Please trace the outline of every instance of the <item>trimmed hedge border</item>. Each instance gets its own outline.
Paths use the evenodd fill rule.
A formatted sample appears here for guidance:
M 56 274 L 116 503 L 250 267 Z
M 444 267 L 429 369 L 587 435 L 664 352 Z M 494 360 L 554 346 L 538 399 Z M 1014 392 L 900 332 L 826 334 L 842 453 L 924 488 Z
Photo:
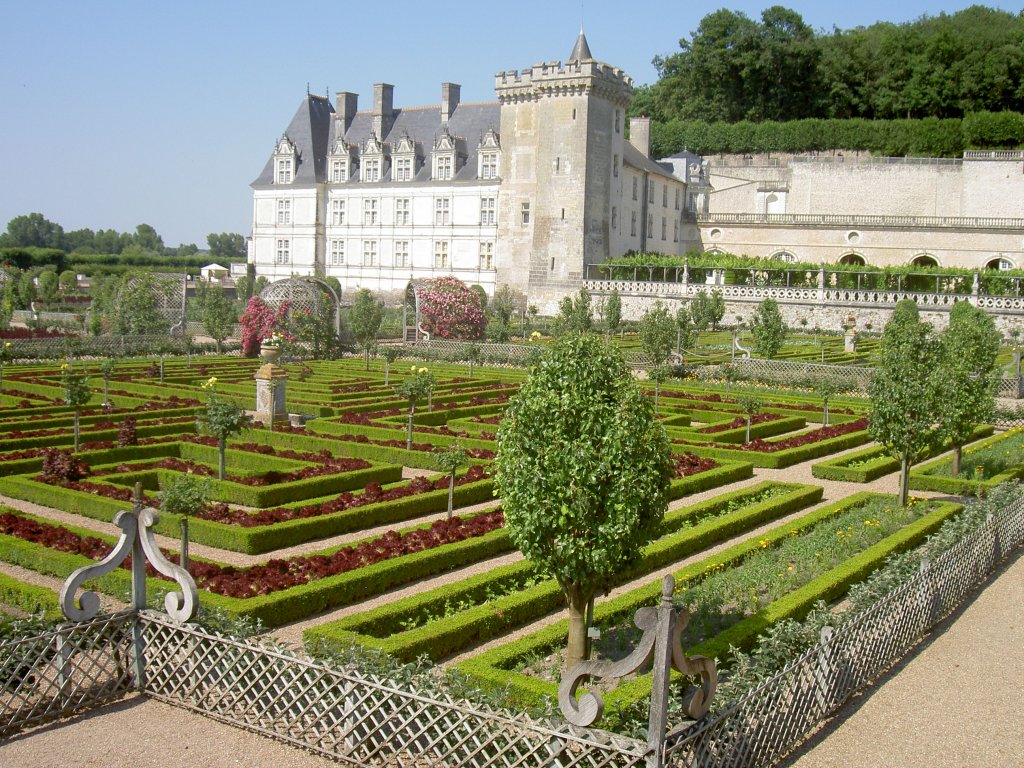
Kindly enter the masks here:
M 903 529 L 765 608 L 756 614 L 704 643 L 686 651 L 688 656 L 700 653 L 711 656 L 724 653 L 722 641 L 748 646 L 769 626 L 784 618 L 801 618 L 818 599 L 833 599 L 845 593 L 849 586 L 880 567 L 888 556 L 913 547 L 936 529 L 949 517 L 963 508 L 959 504 L 939 503 L 936 509 Z M 545 652 L 564 644 L 567 631 L 567 621 L 562 620 L 527 637 L 506 644 L 459 664 L 458 668 L 488 686 L 505 688 L 522 703 L 535 704 L 542 698 L 557 697 L 557 684 L 508 670 L 518 659 L 533 653 Z M 744 542 L 674 573 L 678 585 L 701 575 L 710 567 L 736 565 L 765 541 L 772 547 L 795 532 L 803 532 L 824 521 L 881 495 L 863 492 L 810 513 L 796 521 L 781 525 L 761 536 Z M 660 581 L 607 601 L 595 609 L 595 621 L 610 622 L 629 620 L 637 608 L 656 603 L 660 596 Z M 627 706 L 650 694 L 650 675 L 629 681 L 605 697 L 606 706 Z M 742 624 L 747 624 L 742 630 L 731 631 Z
M 1024 477 L 1024 455 L 1020 463 L 1008 470 L 986 480 L 979 480 L 955 478 L 935 473 L 943 472 L 951 462 L 951 457 L 942 457 L 918 466 L 909 473 L 909 487 L 914 490 L 936 491 L 958 495 L 975 495 L 986 490 L 991 490 L 1001 483 L 1011 479 Z M 962 459 L 962 468 L 970 467 L 970 455 L 974 451 L 999 442 L 1007 437 L 1009 433 L 1002 433 L 973 445 L 971 451 L 964 451 Z
M 804 445 L 771 453 L 720 448 L 694 444 L 671 444 L 673 452 L 691 451 L 700 457 L 752 462 L 755 467 L 779 469 L 863 444 L 870 440 L 867 429 Z
M 812 467 L 812 474 L 815 478 L 850 482 L 865 483 L 899 470 L 900 462 L 887 453 L 883 446 L 873 446 L 868 448 L 816 463 Z M 994 428 L 990 425 L 979 425 L 968 440 L 968 444 L 993 434 Z M 930 458 L 950 449 L 948 442 L 938 449 L 925 451 L 918 461 Z M 855 468 L 844 466 L 849 463 L 873 458 L 877 460 Z
M 0 603 L 32 614 L 42 612 L 45 618 L 56 621 L 62 617 L 57 593 L 47 588 L 25 583 L 0 572 Z M 0 612 L 0 621 L 2 621 L 2 612 Z
M 510 580 L 523 578 L 533 570 L 529 563 L 518 563 L 466 581 L 443 587 L 361 614 L 311 628 L 303 634 L 307 642 L 344 646 L 350 640 L 388 652 L 404 660 L 411 660 L 425 654 L 437 660 L 456 653 L 474 642 L 485 641 L 555 610 L 564 602 L 557 582 L 549 579 L 530 587 L 407 631 L 401 628 L 401 620 L 417 610 L 443 610 L 445 603 L 481 594 Z M 725 494 L 667 515 L 662 525 L 663 535 L 647 547 L 639 560 L 619 575 L 618 583 L 631 580 L 741 533 L 819 501 L 824 490 L 817 486 L 765 482 Z M 769 487 L 789 488 L 790 492 L 679 531 L 680 526 L 706 516 L 738 499 L 757 496 Z M 374 627 L 390 636 L 382 638 L 358 634 Z

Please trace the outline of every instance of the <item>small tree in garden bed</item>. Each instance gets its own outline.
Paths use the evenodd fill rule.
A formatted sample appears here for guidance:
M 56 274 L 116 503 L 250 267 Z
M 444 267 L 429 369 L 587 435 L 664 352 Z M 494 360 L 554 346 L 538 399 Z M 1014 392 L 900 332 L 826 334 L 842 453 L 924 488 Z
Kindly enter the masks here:
M 904 507 L 909 497 L 908 481 L 910 465 L 918 453 L 936 439 L 935 423 L 936 409 L 935 373 L 939 350 L 931 333 L 931 326 L 921 321 L 916 303 L 908 298 L 898 303 L 885 329 L 879 346 L 878 365 L 868 388 L 871 405 L 869 431 L 872 438 L 887 448 L 890 454 L 901 461 L 899 500 Z
M 76 372 L 69 363 L 63 363 L 61 367 L 61 382 L 65 404 L 74 411 L 73 432 L 74 449 L 77 453 L 79 448 L 80 428 L 80 412 L 88 402 L 92 395 L 88 385 L 88 378 L 84 373 Z
M 385 361 L 385 386 L 389 386 L 389 381 L 390 367 L 401 355 L 401 348 L 396 346 L 385 346 L 382 350 L 382 355 Z
M 648 372 L 648 379 L 654 383 L 655 388 L 654 409 L 655 415 L 658 414 L 660 391 L 661 384 L 669 378 L 670 372 L 669 367 L 665 365 L 659 365 L 652 368 Z
M 220 397 L 216 391 L 216 377 L 212 377 L 201 386 L 209 392 L 205 411 L 197 420 L 197 427 L 201 431 L 218 439 L 218 479 L 223 480 L 225 476 L 225 461 L 226 443 L 228 439 L 240 433 L 251 425 L 251 419 L 241 407 Z
M 365 370 L 370 370 L 370 354 L 376 342 L 377 337 L 384 315 L 383 305 L 377 301 L 369 289 L 363 288 L 356 293 L 348 315 L 348 324 L 354 337 L 364 352 Z
M 473 370 L 474 364 L 479 365 L 482 359 L 482 352 L 480 346 L 476 344 L 469 344 L 465 349 L 464 354 L 469 366 L 468 374 L 469 378 L 473 378 Z
M 207 500 L 209 487 L 207 482 L 190 473 L 175 474 L 161 492 L 160 497 L 161 509 L 165 512 L 181 516 L 180 527 L 180 566 L 188 571 L 189 516 L 202 509 Z
M 622 325 L 622 311 L 621 298 L 617 289 L 613 289 L 607 300 L 605 307 L 605 325 L 608 336 L 618 333 L 621 329 Z
M 418 292 L 419 299 L 420 319 L 423 329 L 434 338 L 479 340 L 485 338 L 486 318 L 479 294 L 469 288 L 460 279 L 449 276 L 445 276 L 426 281 L 427 285 Z
M 453 504 L 456 472 L 462 466 L 468 463 L 469 458 L 468 453 L 464 447 L 457 442 L 445 448 L 435 449 L 433 460 L 436 467 L 449 475 L 449 489 L 447 513 L 447 519 L 451 519 L 453 511 Z
M 5 364 L 9 364 L 13 359 L 12 343 L 9 341 L 5 341 L 0 347 L 0 392 L 2 392 L 3 386 L 3 368 Z
M 108 393 L 109 383 L 116 371 L 116 363 L 114 359 L 110 358 L 104 358 L 100 363 L 98 367 L 103 381 L 103 405 L 110 405 Z
M 740 396 L 737 401 L 746 417 L 746 430 L 745 443 L 750 443 L 750 434 L 752 417 L 761 411 L 763 404 L 761 400 L 752 396 Z
M 839 386 L 825 376 L 814 380 L 812 386 L 814 390 L 822 400 L 823 410 L 823 426 L 829 426 L 829 402 L 840 390 Z
M 633 378 L 620 353 L 598 336 L 572 334 L 556 341 L 541 357 L 517 395 L 512 398 L 498 432 L 495 487 L 503 502 L 510 539 L 540 571 L 556 579 L 565 597 L 569 615 L 569 639 L 565 667 L 570 668 L 583 659 L 586 647 L 588 604 L 654 537 L 667 507 L 669 483 L 674 473 L 665 432 L 655 418 L 652 405 Z
M 953 444 L 952 477 L 960 474 L 963 448 L 977 424 L 989 422 L 993 419 L 1000 375 L 996 361 L 1002 339 L 990 314 L 966 302 L 957 302 L 951 310 L 949 324 L 939 337 L 940 360 L 936 371 L 937 407 L 940 433 Z
M 430 396 L 434 385 L 434 378 L 427 368 L 413 365 L 411 369 L 411 375 L 400 384 L 394 388 L 395 393 L 400 397 L 407 399 L 409 404 L 407 435 L 407 450 L 412 450 L 413 430 L 413 422 L 416 405 L 419 401 Z
M 771 359 L 775 357 L 782 347 L 786 337 L 787 329 L 782 317 L 778 304 L 774 299 L 769 298 L 763 300 L 756 308 L 751 321 L 751 332 L 754 339 L 755 350 L 763 357 Z

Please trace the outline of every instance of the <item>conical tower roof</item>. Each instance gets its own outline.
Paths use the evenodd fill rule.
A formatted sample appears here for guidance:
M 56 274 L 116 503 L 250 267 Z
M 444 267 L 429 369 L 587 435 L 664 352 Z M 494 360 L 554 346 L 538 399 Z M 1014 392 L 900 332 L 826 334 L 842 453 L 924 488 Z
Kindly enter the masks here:
M 581 28 L 579 35 L 567 63 L 576 63 L 593 59 L 589 46 L 582 27 Z

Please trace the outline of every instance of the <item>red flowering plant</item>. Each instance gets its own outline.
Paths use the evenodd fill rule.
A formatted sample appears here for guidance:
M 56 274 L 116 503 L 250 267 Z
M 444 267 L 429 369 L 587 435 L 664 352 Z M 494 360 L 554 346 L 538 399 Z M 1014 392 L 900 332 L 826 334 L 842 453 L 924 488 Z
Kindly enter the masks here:
M 241 331 L 242 353 L 243 357 L 254 357 L 258 356 L 261 344 L 264 339 L 272 337 L 276 333 L 287 341 L 294 341 L 293 337 L 287 332 L 290 302 L 286 301 L 281 304 L 276 311 L 269 306 L 259 296 L 251 296 L 241 317 Z
M 427 280 L 427 286 L 419 291 L 420 322 L 423 329 L 435 338 L 480 340 L 485 337 L 486 319 L 479 294 L 469 288 L 460 280 L 450 275 Z

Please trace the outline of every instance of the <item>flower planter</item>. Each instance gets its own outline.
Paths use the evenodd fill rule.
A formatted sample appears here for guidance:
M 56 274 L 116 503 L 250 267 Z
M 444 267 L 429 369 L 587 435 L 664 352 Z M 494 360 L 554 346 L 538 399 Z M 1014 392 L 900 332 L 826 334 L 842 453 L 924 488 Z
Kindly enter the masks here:
M 260 350 L 260 355 L 261 359 L 268 363 L 274 363 L 280 358 L 282 351 L 279 346 L 274 345 L 262 344 Z

